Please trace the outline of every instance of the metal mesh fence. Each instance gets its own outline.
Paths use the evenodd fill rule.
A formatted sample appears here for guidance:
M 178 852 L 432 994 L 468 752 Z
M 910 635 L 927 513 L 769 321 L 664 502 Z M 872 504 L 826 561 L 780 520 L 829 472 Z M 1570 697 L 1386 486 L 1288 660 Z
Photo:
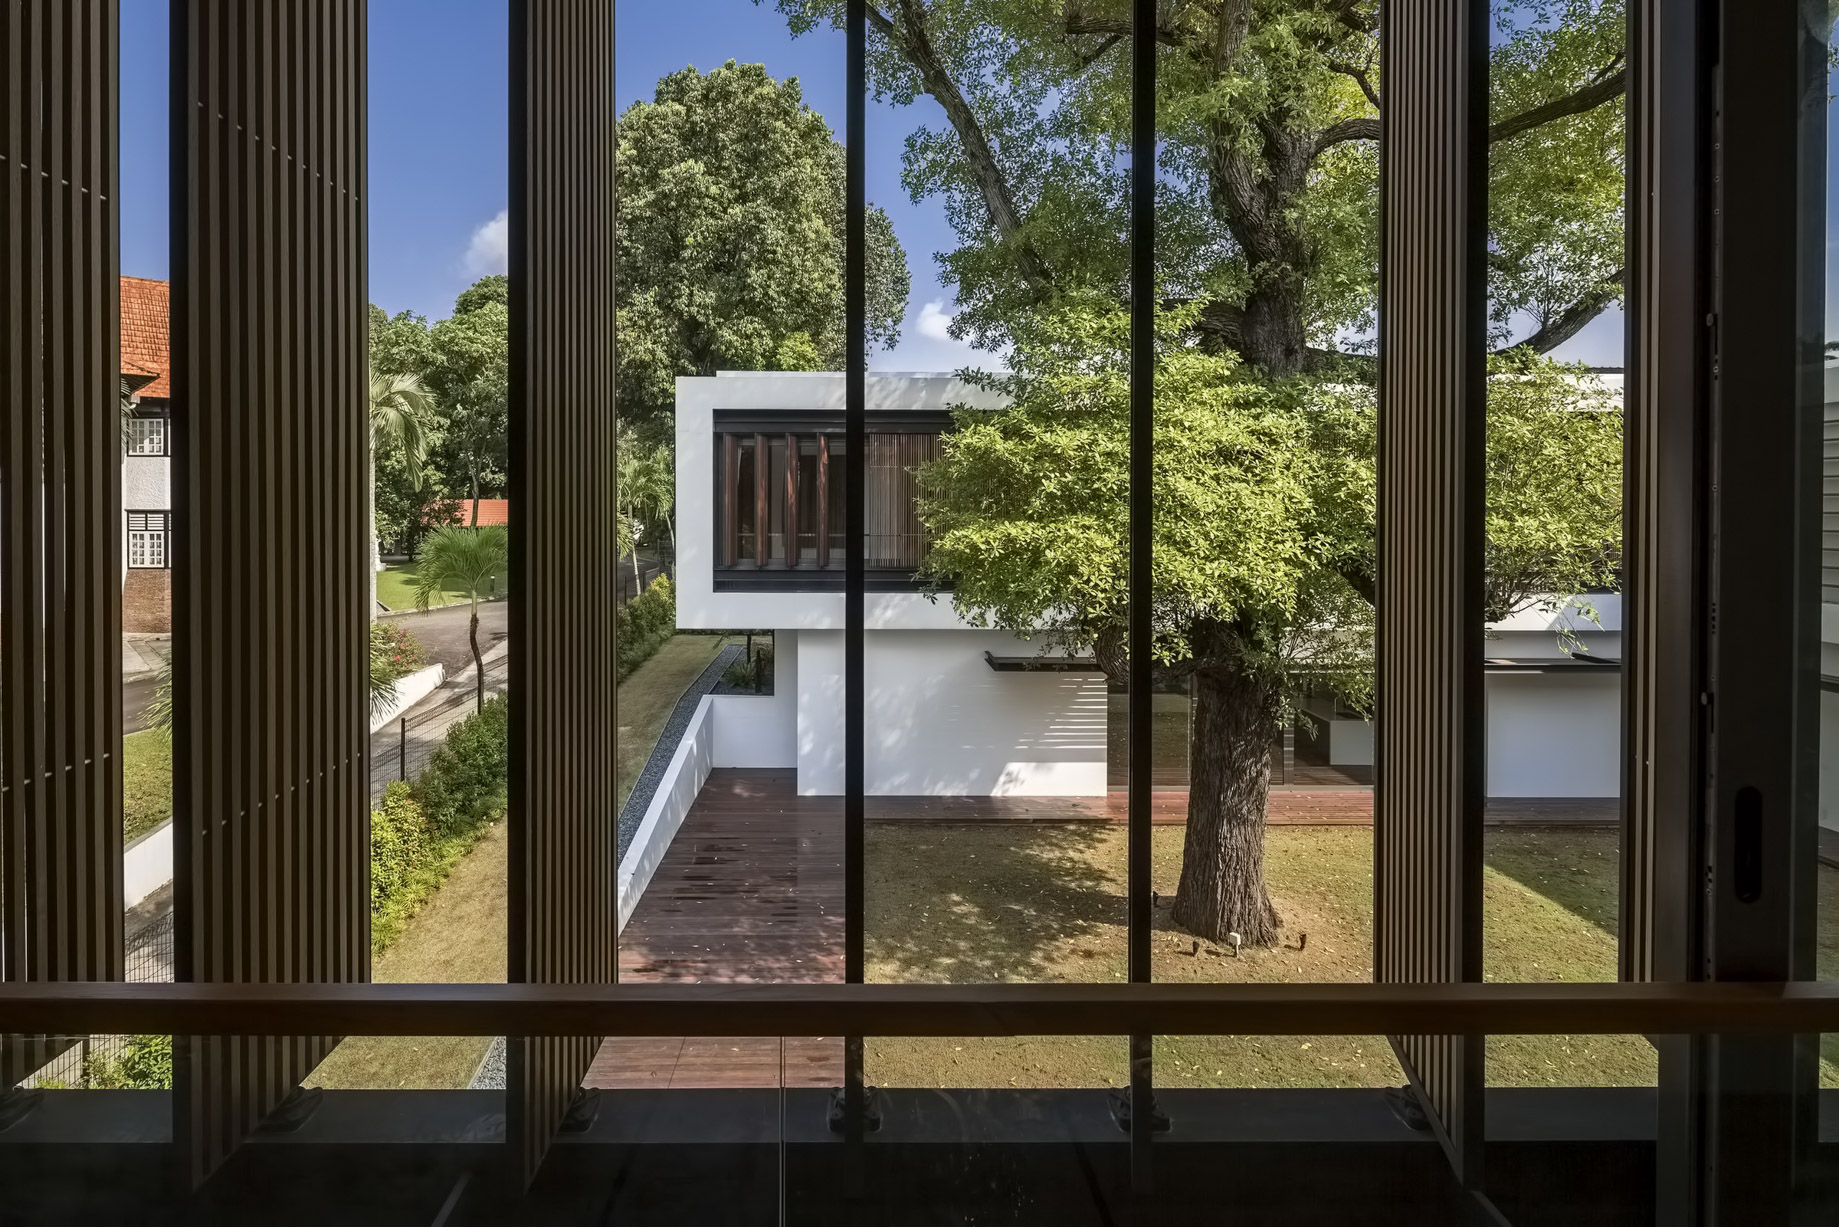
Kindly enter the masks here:
M 443 744 L 448 727 L 476 711 L 478 697 L 472 678 L 448 684 L 428 700 L 372 737 L 371 800 L 375 805 L 391 781 L 412 781 L 425 770 L 434 752 Z M 503 658 L 486 664 L 485 687 L 487 697 L 504 693 L 508 684 L 508 659 Z

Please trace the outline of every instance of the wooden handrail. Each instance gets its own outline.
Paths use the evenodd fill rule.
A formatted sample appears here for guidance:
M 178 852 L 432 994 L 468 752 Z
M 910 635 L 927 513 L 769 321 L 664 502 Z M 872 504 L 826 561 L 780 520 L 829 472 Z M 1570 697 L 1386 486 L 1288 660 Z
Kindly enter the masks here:
M 24 1034 L 96 1034 L 486 1036 L 490 1035 L 723 1036 L 843 1035 L 908 1036 L 1124 1035 L 1673 1034 L 1801 1034 L 1839 1031 L 1839 983 L 1341 984 L 1224 984 L 844 985 L 142 984 L 61 982 L 0 984 L 0 1031 Z

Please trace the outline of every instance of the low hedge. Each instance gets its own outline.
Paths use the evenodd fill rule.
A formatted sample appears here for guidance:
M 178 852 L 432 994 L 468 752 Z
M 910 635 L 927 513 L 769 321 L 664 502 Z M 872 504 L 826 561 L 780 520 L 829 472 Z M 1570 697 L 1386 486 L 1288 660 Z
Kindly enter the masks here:
M 371 817 L 371 902 L 373 954 L 385 950 L 491 825 L 504 816 L 508 802 L 508 709 L 503 696 L 489 700 L 480 711 L 454 724 L 415 785 L 392 781 Z
M 616 630 L 618 649 L 618 678 L 622 681 L 653 655 L 677 631 L 674 589 L 669 578 L 660 576 L 640 595 L 619 608 L 616 613 Z

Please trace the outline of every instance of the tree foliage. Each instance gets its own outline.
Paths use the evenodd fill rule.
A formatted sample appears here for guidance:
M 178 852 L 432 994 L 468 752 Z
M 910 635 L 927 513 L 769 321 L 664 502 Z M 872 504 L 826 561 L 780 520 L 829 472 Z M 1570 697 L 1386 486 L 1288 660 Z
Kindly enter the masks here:
M 618 173 L 618 393 L 623 417 L 639 421 L 670 413 L 677 376 L 713 374 L 717 370 L 839 370 L 843 367 L 844 152 L 823 117 L 805 105 L 798 80 L 775 81 L 761 65 L 730 62 L 704 75 L 691 67 L 660 80 L 653 101 L 634 104 L 620 119 Z M 910 285 L 905 256 L 882 209 L 870 207 L 868 218 L 868 324 L 870 341 L 891 345 L 896 341 Z
M 1376 299 L 1380 7 L 1375 0 L 1175 0 L 1159 5 L 1157 262 L 1165 300 L 1202 307 L 1191 319 L 1194 335 L 1274 375 L 1322 367 L 1343 351 L 1370 351 Z M 960 302 L 953 332 L 995 350 L 1018 341 L 1066 296 L 1103 295 L 1122 302 L 1127 278 L 1131 4 L 1126 0 L 869 0 L 871 88 L 899 106 L 929 94 L 945 116 L 908 139 L 903 178 L 915 201 L 939 198 L 961 242 L 940 260 Z M 1622 0 L 1504 0 L 1492 58 L 1491 248 L 1497 267 L 1492 289 L 1499 344 L 1530 340 L 1541 353 L 1560 343 L 1620 295 L 1622 164 Z M 845 0 L 773 0 L 795 32 L 844 23 Z

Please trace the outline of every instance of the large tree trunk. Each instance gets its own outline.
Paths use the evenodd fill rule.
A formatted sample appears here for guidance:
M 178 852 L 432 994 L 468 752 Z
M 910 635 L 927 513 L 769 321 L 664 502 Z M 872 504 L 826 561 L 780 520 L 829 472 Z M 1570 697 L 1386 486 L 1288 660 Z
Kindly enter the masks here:
M 1234 672 L 1204 668 L 1195 673 L 1191 723 L 1189 806 L 1181 874 L 1171 917 L 1177 926 L 1207 939 L 1223 943 L 1235 932 L 1247 946 L 1276 945 L 1280 924 L 1266 890 L 1264 879 L 1264 840 L 1273 729 L 1280 704 L 1271 686 Z

